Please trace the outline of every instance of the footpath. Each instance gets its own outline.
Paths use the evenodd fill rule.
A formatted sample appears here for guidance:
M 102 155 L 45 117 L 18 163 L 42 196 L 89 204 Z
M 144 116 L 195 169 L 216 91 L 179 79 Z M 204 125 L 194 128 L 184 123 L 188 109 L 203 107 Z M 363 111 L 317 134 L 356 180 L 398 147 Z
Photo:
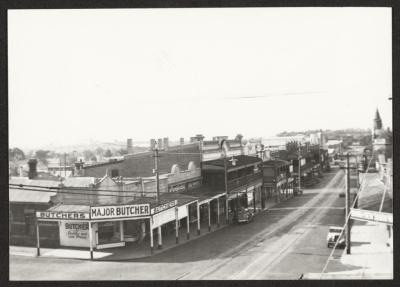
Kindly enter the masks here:
M 102 250 L 94 250 L 93 255 L 93 260 L 110 261 L 119 261 L 132 260 L 147 257 L 161 253 L 191 241 L 199 239 L 213 232 L 215 232 L 222 229 L 232 224 L 227 224 L 222 220 L 219 228 L 216 224 L 212 224 L 211 231 L 208 230 L 208 226 L 201 226 L 200 235 L 197 235 L 197 229 L 194 225 L 190 229 L 191 233 L 189 239 L 186 238 L 186 232 L 179 232 L 179 242 L 176 243 L 175 233 L 173 234 L 164 235 L 162 249 L 159 249 L 157 245 L 157 238 L 153 239 L 155 244 L 152 255 L 149 241 L 145 241 L 141 244 L 128 244 L 124 247 L 111 248 Z M 40 248 L 40 257 L 66 258 L 86 260 L 90 260 L 90 253 L 88 248 Z M 36 247 L 15 246 L 10 246 L 9 251 L 9 255 L 36 257 L 37 255 L 37 251 Z M 285 198 L 284 196 L 279 200 L 274 200 L 268 203 L 264 210 L 258 209 L 255 216 L 266 211 L 272 207 L 283 201 L 290 199 L 292 196 Z
M 348 255 L 345 248 L 339 260 L 335 260 L 334 264 L 329 264 L 324 274 L 316 273 L 312 273 L 304 274 L 303 279 L 393 279 L 393 239 L 386 225 L 372 222 L 366 222 L 354 221 L 351 230 L 351 254 Z M 378 211 L 384 190 L 384 185 L 378 178 L 378 174 L 372 173 L 366 175 L 366 183 L 365 190 L 360 194 L 359 201 L 359 207 L 366 209 Z M 392 212 L 392 200 L 385 196 L 384 206 L 382 211 L 387 212 Z M 336 263 L 340 263 L 341 270 L 346 269 L 345 271 L 336 271 L 338 264 Z

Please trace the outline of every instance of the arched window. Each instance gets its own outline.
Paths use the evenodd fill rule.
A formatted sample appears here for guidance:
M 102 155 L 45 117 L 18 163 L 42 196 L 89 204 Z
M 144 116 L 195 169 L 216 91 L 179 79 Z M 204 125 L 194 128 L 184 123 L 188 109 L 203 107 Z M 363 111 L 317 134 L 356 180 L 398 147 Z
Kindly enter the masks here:
M 176 174 L 180 173 L 180 169 L 178 165 L 179 164 L 174 164 L 171 169 L 171 174 Z
M 190 161 L 188 165 L 188 170 L 192 171 L 196 170 L 196 166 L 194 162 L 192 161 Z

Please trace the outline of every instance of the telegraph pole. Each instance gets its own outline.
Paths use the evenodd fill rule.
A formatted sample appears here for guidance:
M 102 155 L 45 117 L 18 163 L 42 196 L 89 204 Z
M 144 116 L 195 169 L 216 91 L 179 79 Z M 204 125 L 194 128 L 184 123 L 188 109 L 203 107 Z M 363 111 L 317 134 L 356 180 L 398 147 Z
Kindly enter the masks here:
M 349 219 L 346 225 L 346 252 L 347 254 L 351 254 L 351 237 L 350 239 L 351 231 L 351 219 L 349 218 L 350 208 L 350 155 L 351 154 L 347 153 L 347 174 L 346 183 L 347 181 L 346 188 L 346 200 L 345 204 L 346 208 L 346 212 L 345 219 Z
M 298 190 L 299 188 L 298 193 L 300 193 L 301 189 L 301 146 L 299 143 L 298 159 Z
M 154 172 L 156 175 L 156 184 L 157 198 L 157 202 L 159 206 L 160 204 L 160 198 L 159 181 L 159 177 L 158 164 L 159 152 L 157 142 L 153 151 L 154 151 L 154 155 L 153 155 L 155 162 L 155 167 Z
M 64 153 L 64 175 L 66 178 L 66 159 L 67 155 L 68 154 Z

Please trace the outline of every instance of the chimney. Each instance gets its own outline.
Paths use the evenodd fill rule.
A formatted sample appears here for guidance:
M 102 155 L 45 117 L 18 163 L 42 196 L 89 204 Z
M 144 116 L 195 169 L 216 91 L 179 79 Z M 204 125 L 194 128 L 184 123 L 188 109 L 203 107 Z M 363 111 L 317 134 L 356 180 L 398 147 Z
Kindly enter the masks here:
M 28 162 L 29 168 L 28 177 L 29 179 L 33 179 L 37 177 L 37 160 L 35 159 L 30 159 Z
M 153 150 L 155 147 L 155 143 L 156 143 L 155 139 L 150 139 L 150 150 Z
M 163 144 L 164 150 L 168 150 L 169 146 L 169 138 L 167 137 L 165 138 L 163 138 Z
M 180 145 L 184 145 L 184 138 L 180 138 Z
M 159 138 L 158 141 L 158 148 L 159 150 L 163 148 L 163 144 L 162 146 L 163 143 L 161 138 Z
M 127 152 L 128 154 L 132 154 L 133 152 L 133 147 L 132 140 L 133 139 L 129 138 L 127 140 Z

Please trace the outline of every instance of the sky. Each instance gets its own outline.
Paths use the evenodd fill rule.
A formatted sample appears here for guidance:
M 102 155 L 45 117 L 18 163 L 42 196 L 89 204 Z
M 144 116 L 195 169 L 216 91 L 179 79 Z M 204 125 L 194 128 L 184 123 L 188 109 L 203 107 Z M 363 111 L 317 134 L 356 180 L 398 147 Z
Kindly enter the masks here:
M 384 126 L 392 126 L 392 103 L 388 99 L 392 93 L 391 8 L 226 8 L 202 9 L 115 9 L 61 10 L 8 10 L 9 147 L 34 148 L 49 144 L 62 145 L 82 143 L 91 140 L 106 142 L 131 138 L 136 141 L 165 137 L 175 140 L 201 133 L 208 138 L 218 135 L 233 137 L 240 132 L 245 137 L 269 137 L 283 131 L 297 131 L 315 129 L 370 128 L 377 107 L 380 112 Z

